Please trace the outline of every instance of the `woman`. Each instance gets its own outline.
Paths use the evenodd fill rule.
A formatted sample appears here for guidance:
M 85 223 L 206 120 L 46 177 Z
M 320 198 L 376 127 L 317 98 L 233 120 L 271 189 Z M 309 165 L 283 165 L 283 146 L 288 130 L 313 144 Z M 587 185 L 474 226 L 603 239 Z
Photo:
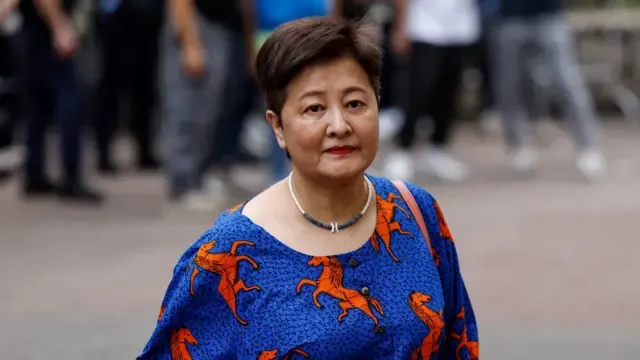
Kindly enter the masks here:
M 327 15 L 332 8 L 340 7 L 340 0 L 256 0 L 256 16 L 258 33 L 256 37 L 256 48 L 260 48 L 268 36 L 280 25 L 290 21 L 306 17 Z M 278 150 L 278 145 L 273 138 L 269 159 L 269 163 L 271 174 L 271 181 L 275 182 L 279 181 L 286 176 L 290 168 L 290 165 L 282 151 Z
M 266 41 L 257 56 L 256 72 L 267 99 L 267 116 L 281 148 L 291 156 L 293 173 L 249 201 L 227 211 L 180 259 L 161 308 L 156 330 L 139 359 L 410 359 L 478 359 L 478 335 L 473 311 L 459 270 L 454 243 L 438 205 L 428 192 L 412 184 L 396 187 L 388 180 L 363 174 L 376 155 L 378 144 L 378 100 L 381 51 L 375 32 L 336 17 L 319 17 L 293 21 L 278 28 Z M 426 219 L 426 230 L 420 229 Z

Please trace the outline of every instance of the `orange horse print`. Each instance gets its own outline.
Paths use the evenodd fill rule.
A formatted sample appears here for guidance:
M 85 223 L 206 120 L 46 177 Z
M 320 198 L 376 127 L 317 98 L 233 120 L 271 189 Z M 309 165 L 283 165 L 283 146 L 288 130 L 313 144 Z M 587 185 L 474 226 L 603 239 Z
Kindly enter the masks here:
M 431 301 L 431 296 L 414 291 L 409 295 L 409 305 L 412 310 L 428 328 L 429 332 L 420 345 L 412 354 L 412 360 L 429 360 L 431 356 L 438 353 L 442 331 L 444 327 L 443 315 L 443 311 L 436 312 L 425 305 Z
M 434 209 L 435 207 L 436 215 L 437 219 L 440 230 L 440 237 L 441 237 L 450 241 L 453 242 L 454 240 L 447 223 L 445 219 L 444 215 L 439 205 L 435 200 L 433 203 Z
M 393 231 L 396 231 L 401 234 L 413 237 L 411 233 L 402 229 L 400 223 L 394 220 L 395 209 L 397 209 L 404 213 L 409 220 L 411 217 L 405 209 L 393 202 L 394 199 L 402 199 L 402 197 L 390 193 L 386 200 L 378 195 L 376 193 L 377 223 L 374 233 L 370 239 L 370 241 L 375 251 L 379 252 L 380 248 L 378 237 L 381 239 L 387 251 L 395 262 L 400 262 L 400 259 L 395 255 L 391 249 L 391 236 Z
M 267 350 L 262 352 L 258 355 L 257 360 L 276 360 L 279 352 L 279 350 L 275 349 L 273 350 Z M 282 360 L 287 360 L 291 359 L 292 356 L 296 354 L 303 356 L 305 358 L 309 358 L 308 354 L 302 350 L 298 348 L 296 348 L 287 353 L 283 358 L 282 356 Z
M 198 345 L 198 342 L 192 334 L 191 331 L 185 328 L 180 328 L 173 331 L 171 335 L 170 349 L 171 351 L 171 360 L 193 360 L 193 359 L 187 347 L 187 344 L 192 345 Z
M 467 349 L 469 360 L 479 360 L 479 341 L 469 341 L 468 336 L 467 329 L 465 323 L 463 329 L 461 334 L 457 334 L 453 333 L 449 335 L 455 339 L 459 340 L 459 344 L 456 348 L 456 356 L 457 360 L 462 360 L 460 353 L 463 348 Z M 465 317 L 464 306 L 456 316 L 456 319 L 464 321 Z
M 343 284 L 343 269 L 339 260 L 334 256 L 314 256 L 307 264 L 311 266 L 324 266 L 317 280 L 303 279 L 297 284 L 296 292 L 299 294 L 304 285 L 308 285 L 316 287 L 312 295 L 314 304 L 319 308 L 323 307 L 317 299 L 320 294 L 325 293 L 334 298 L 341 301 L 337 304 L 342 309 L 342 313 L 338 315 L 338 321 L 342 321 L 350 309 L 358 309 L 371 318 L 376 326 L 379 324 L 379 320 L 371 309 L 371 305 L 379 314 L 384 315 L 383 310 L 378 300 L 369 295 L 363 295 L 357 290 L 345 288 Z
M 218 291 L 226 302 L 235 317 L 240 324 L 244 325 L 248 322 L 240 318 L 237 313 L 236 306 L 236 296 L 241 291 L 246 292 L 254 290 L 262 290 L 258 285 L 247 286 L 242 279 L 238 279 L 238 263 L 241 261 L 246 261 L 250 263 L 254 269 L 258 269 L 258 265 L 251 257 L 244 255 L 235 255 L 239 246 L 244 245 L 255 246 L 253 242 L 242 240 L 235 241 L 232 245 L 230 252 L 212 253 L 209 251 L 214 248 L 216 244 L 215 240 L 201 246 L 195 256 L 193 262 L 194 266 L 191 273 L 190 286 L 190 292 L 193 297 L 195 295 L 194 284 L 195 280 L 201 269 L 216 274 L 220 275 L 220 281 L 218 287 Z

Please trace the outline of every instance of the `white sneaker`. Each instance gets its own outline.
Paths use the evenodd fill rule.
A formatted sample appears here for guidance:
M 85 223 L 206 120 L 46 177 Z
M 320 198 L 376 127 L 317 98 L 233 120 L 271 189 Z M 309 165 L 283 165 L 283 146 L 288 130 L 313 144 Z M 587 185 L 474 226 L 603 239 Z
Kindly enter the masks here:
M 578 169 L 582 174 L 588 181 L 594 181 L 598 180 L 602 178 L 606 175 L 607 167 L 606 160 L 604 156 L 601 152 L 592 150 L 588 150 L 581 152 L 577 159 L 576 164 Z
M 529 174 L 535 171 L 537 164 L 538 160 L 536 151 L 532 148 L 528 147 L 524 147 L 514 150 L 510 157 L 509 162 L 511 167 L 518 172 L 524 174 Z
M 384 109 L 380 110 L 379 119 L 379 135 L 381 141 L 387 141 L 393 138 L 398 132 L 403 124 L 403 115 L 401 111 L 392 107 L 391 109 Z
M 202 191 L 193 191 L 185 194 L 181 200 L 181 204 L 186 210 L 193 211 L 212 211 L 216 209 L 216 203 L 206 192 Z
M 211 211 L 223 208 L 225 204 L 225 200 L 227 199 L 227 190 L 225 184 L 219 179 L 214 177 L 205 182 L 207 183 L 201 191 L 193 191 L 186 194 L 181 201 L 183 206 L 188 210 L 199 211 Z
M 0 170 L 7 171 L 11 171 L 19 167 L 23 160 L 23 151 L 22 147 L 16 146 L 4 149 L 0 149 Z
M 502 122 L 500 114 L 494 111 L 490 110 L 485 110 L 480 118 L 480 128 L 484 136 L 496 137 L 500 136 L 502 132 Z
M 432 148 L 423 155 L 424 163 L 428 172 L 439 179 L 450 182 L 459 182 L 467 178 L 470 172 L 467 166 L 454 158 L 446 151 L 439 149 L 434 149 Z
M 386 159 L 383 171 L 384 175 L 390 179 L 394 180 L 413 181 L 415 174 L 414 162 L 411 154 L 406 151 L 398 150 L 389 154 Z
M 213 198 L 218 198 L 222 195 L 226 195 L 227 187 L 223 180 L 216 176 L 212 176 L 205 179 L 205 184 L 204 188 L 203 193 Z

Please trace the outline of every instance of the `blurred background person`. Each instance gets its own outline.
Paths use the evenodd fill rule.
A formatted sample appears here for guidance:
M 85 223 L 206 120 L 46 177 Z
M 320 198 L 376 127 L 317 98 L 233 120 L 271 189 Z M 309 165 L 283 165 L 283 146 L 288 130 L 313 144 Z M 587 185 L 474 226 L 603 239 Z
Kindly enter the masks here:
M 163 29 L 161 43 L 161 109 L 163 121 L 166 151 L 166 169 L 170 199 L 188 209 L 207 210 L 217 206 L 218 198 L 224 195 L 218 188 L 211 192 L 203 183 L 203 178 L 206 167 L 206 159 L 210 152 L 210 142 L 215 138 L 214 130 L 224 107 L 224 88 L 227 77 L 231 35 L 228 26 L 229 14 L 236 10 L 236 4 L 232 1 L 186 0 L 169 0 L 168 20 Z
M 589 179 L 601 178 L 606 173 L 606 161 L 600 147 L 600 126 L 592 100 L 581 73 L 573 45 L 573 38 L 565 18 L 562 0 L 500 0 L 499 19 L 495 28 L 495 71 L 497 96 L 503 123 L 505 140 L 509 151 L 510 165 L 519 172 L 529 173 L 536 169 L 537 157 L 527 126 L 532 115 L 526 104 L 527 97 L 524 92 L 529 84 L 524 83 L 532 78 L 527 74 L 527 58 L 531 56 L 525 51 L 533 46 L 540 51 L 538 58 L 549 72 L 563 111 L 569 121 L 569 128 L 578 152 L 577 167 L 582 174 Z
M 255 163 L 260 160 L 254 155 L 244 150 L 240 145 L 242 132 L 245 128 L 246 121 L 254 109 L 255 102 L 258 94 L 255 87 L 255 80 L 253 74 L 253 63 L 256 31 L 255 8 L 255 0 L 234 0 L 229 2 L 226 20 L 223 24 L 227 29 L 230 36 L 228 56 L 229 65 L 227 68 L 224 95 L 224 108 L 217 123 L 208 163 L 214 166 L 220 173 L 224 173 L 235 164 L 242 163 Z M 223 179 L 214 178 L 208 183 L 213 187 Z
M 8 179 L 17 165 L 19 157 L 14 147 L 14 133 L 22 110 L 20 85 L 18 68 L 19 60 L 17 37 L 22 23 L 22 18 L 17 11 L 19 0 L 5 0 L 0 5 L 0 130 L 0 181 Z
M 82 166 L 82 130 L 84 122 L 83 113 L 87 98 L 87 93 L 77 73 L 76 58 L 79 42 L 78 34 L 72 22 L 72 13 L 79 2 L 75 0 L 23 0 L 21 8 L 24 19 L 24 26 L 26 45 L 25 59 L 27 68 L 26 161 L 23 189 L 26 196 L 58 194 L 66 199 L 96 204 L 101 202 L 102 198 L 101 194 L 87 186 L 83 181 Z M 62 157 L 62 181 L 60 185 L 53 182 L 46 172 L 47 134 L 53 123 L 58 127 Z
M 158 39 L 163 17 L 164 0 L 99 0 L 99 8 L 97 14 L 97 32 L 101 47 L 101 55 L 102 71 L 98 88 L 98 102 L 94 127 L 98 153 L 98 170 L 106 174 L 115 174 L 118 169 L 113 159 L 113 145 L 119 122 L 119 116 L 124 104 L 128 106 L 128 123 L 137 147 L 137 167 L 141 170 L 155 170 L 158 165 L 153 149 L 152 123 L 156 101 L 156 80 L 158 53 Z
M 400 131 L 398 144 L 399 148 L 388 156 L 383 170 L 386 176 L 396 179 L 413 180 L 416 166 L 426 166 L 425 170 L 435 177 L 447 181 L 460 181 L 466 178 L 469 172 L 467 166 L 453 157 L 447 148 L 451 141 L 453 120 L 456 114 L 456 101 L 464 63 L 470 45 L 477 41 L 480 34 L 479 14 L 475 0 L 457 0 L 443 1 L 421 0 L 395 0 L 396 17 L 391 37 L 392 47 L 396 55 L 408 58 L 408 92 L 406 102 L 405 121 Z M 430 139 L 430 147 L 415 164 L 410 151 L 414 143 L 418 120 L 428 115 L 434 123 Z

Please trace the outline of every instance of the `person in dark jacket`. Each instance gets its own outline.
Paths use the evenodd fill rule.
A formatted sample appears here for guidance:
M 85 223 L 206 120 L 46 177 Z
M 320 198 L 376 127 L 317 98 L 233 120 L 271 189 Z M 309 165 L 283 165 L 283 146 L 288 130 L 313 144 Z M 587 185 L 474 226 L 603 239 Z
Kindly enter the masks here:
M 26 158 L 24 188 L 24 194 L 28 196 L 58 194 L 66 199 L 96 204 L 101 202 L 102 196 L 84 183 L 82 175 L 82 129 L 84 121 L 82 114 L 88 97 L 77 71 L 77 53 L 79 45 L 79 38 L 72 19 L 77 0 L 24 0 L 21 4 L 24 17 L 24 27 L 26 38 L 27 91 Z M 61 145 L 63 178 L 60 187 L 52 181 L 46 173 L 46 136 L 51 124 L 58 125 Z

